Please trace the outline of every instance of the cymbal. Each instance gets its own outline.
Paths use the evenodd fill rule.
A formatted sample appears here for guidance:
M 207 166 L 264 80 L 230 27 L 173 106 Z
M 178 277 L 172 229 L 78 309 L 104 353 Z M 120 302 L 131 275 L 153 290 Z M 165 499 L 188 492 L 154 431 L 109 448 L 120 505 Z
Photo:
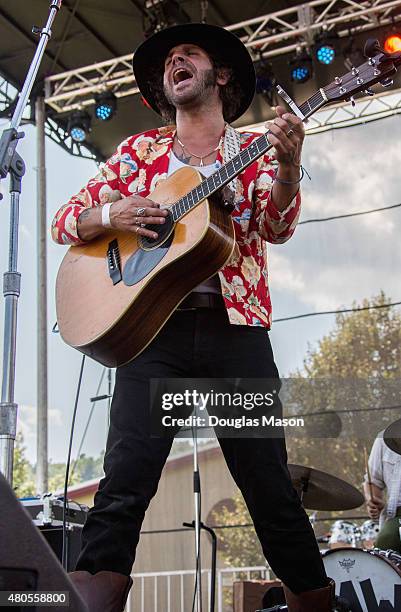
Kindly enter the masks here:
M 383 437 L 385 443 L 391 450 L 400 455 L 401 455 L 401 418 L 388 426 L 384 432 Z
M 327 473 L 309 467 L 293 464 L 288 464 L 288 467 L 293 485 L 302 500 L 304 507 L 309 509 L 330 511 L 333 510 L 346 510 L 356 508 L 360 506 L 364 503 L 364 497 L 354 486 L 339 478 Z

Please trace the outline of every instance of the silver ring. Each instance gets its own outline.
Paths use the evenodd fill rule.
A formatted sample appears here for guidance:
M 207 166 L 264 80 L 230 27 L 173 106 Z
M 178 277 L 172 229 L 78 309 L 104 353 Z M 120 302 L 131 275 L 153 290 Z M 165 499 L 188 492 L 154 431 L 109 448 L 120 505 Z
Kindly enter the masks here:
M 142 228 L 143 228 L 147 225 L 145 223 L 141 223 L 140 226 Z
M 137 216 L 143 216 L 146 210 L 146 208 L 145 207 L 141 207 L 137 209 Z
M 135 233 L 139 233 L 138 232 L 140 228 L 140 227 L 138 224 L 135 229 Z
M 294 134 L 294 130 L 292 129 L 290 129 L 287 133 L 287 135 L 288 137 Z

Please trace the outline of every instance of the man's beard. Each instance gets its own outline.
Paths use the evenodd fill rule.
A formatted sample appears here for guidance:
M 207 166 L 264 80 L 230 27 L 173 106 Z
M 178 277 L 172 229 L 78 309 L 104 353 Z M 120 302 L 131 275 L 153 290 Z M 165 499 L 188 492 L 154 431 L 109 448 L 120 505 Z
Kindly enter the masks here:
M 214 68 L 209 68 L 198 75 L 195 86 L 189 91 L 184 94 L 175 94 L 172 87 L 164 85 L 164 93 L 168 103 L 175 107 L 187 104 L 194 101 L 202 102 L 210 97 L 209 96 L 210 90 L 214 88 L 216 85 L 217 76 Z

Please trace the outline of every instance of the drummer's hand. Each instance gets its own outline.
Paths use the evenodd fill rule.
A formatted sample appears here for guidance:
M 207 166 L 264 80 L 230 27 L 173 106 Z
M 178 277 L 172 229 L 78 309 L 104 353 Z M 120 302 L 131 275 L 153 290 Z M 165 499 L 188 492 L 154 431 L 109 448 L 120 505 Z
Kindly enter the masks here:
M 385 505 L 385 503 L 381 500 L 377 498 L 373 497 L 368 500 L 366 505 L 367 505 L 368 514 L 370 518 L 375 520 L 379 518 L 381 512 Z

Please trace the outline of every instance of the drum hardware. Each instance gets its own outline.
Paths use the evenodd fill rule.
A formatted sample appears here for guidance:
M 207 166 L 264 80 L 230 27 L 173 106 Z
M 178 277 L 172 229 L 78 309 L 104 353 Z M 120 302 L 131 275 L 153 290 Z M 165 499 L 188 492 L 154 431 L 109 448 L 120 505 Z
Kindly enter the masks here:
M 355 523 L 343 520 L 338 520 L 333 523 L 330 536 L 328 541 L 330 549 L 348 547 L 355 548 L 361 539 L 361 532 L 359 528 Z
M 394 452 L 401 455 L 401 419 L 398 420 L 389 425 L 384 432 L 383 437 L 385 444 Z
M 401 555 L 395 551 L 389 549 L 385 551 L 376 548 L 369 552 L 371 552 L 376 553 L 391 561 L 393 563 L 401 570 Z
M 294 464 L 287 464 L 293 485 L 297 491 L 304 507 L 315 510 L 347 510 L 359 507 L 364 503 L 364 497 L 354 486 L 341 479 L 330 474 L 313 468 Z
M 379 523 L 371 519 L 369 519 L 362 524 L 360 528 L 360 539 L 362 544 L 362 548 L 366 549 L 370 549 L 374 548 L 374 543 L 378 535 L 380 530 Z
M 336 597 L 335 607 L 333 608 L 332 612 L 353 612 L 349 604 L 344 598 Z M 276 606 L 255 611 L 258 612 L 288 612 L 288 605 L 276 605 Z
M 287 605 L 278 605 L 276 606 L 261 610 L 257 610 L 256 612 L 287 612 L 288 610 L 288 609 Z

